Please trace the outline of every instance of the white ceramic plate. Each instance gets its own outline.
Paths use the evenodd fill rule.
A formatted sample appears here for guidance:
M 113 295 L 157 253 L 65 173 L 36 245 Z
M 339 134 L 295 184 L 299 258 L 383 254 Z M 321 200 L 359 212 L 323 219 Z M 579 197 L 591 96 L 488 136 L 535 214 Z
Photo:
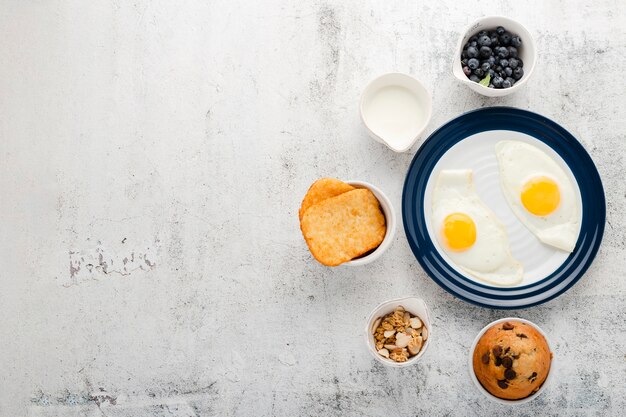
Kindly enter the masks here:
M 476 192 L 486 205 L 491 208 L 505 226 L 508 235 L 513 257 L 522 263 L 524 268 L 524 278 L 517 286 L 533 284 L 554 272 L 568 258 L 569 253 L 544 244 L 521 223 L 510 208 L 505 198 L 500 185 L 498 164 L 494 148 L 496 143 L 503 140 L 513 140 L 525 142 L 534 145 L 549 154 L 567 174 L 574 188 L 579 212 L 582 212 L 582 200 L 576 179 L 563 159 L 551 148 L 544 143 L 533 137 L 520 132 L 505 130 L 482 131 L 466 138 L 449 149 L 436 164 L 427 182 L 424 200 L 424 214 L 428 231 L 431 236 L 436 236 L 431 219 L 432 193 L 439 171 L 446 169 L 472 169 Z M 486 285 L 490 284 L 473 277 L 451 261 L 439 244 L 438 239 L 433 239 L 433 243 L 443 258 L 458 272 L 467 278 Z
M 488 107 L 463 114 L 440 127 L 424 142 L 416 154 L 408 170 L 403 190 L 402 211 L 405 233 L 409 244 L 416 258 L 429 276 L 443 288 L 463 300 L 486 307 L 504 309 L 517 309 L 539 304 L 554 298 L 565 292 L 581 278 L 594 259 L 602 240 L 606 215 L 604 193 L 600 177 L 592 160 L 580 143 L 568 132 L 556 123 L 538 114 L 510 107 Z M 522 283 L 512 287 L 498 287 L 475 279 L 455 265 L 438 245 L 430 219 L 432 212 L 432 190 L 436 176 L 442 168 L 469 169 L 474 170 L 474 183 L 478 194 L 505 224 L 513 255 L 524 264 L 525 272 Z M 528 142 L 547 152 L 566 172 L 575 188 L 576 201 L 583 216 L 576 244 L 573 253 L 567 253 L 543 244 L 520 223 L 507 204 L 501 191 L 494 147 L 497 142 L 506 139 Z

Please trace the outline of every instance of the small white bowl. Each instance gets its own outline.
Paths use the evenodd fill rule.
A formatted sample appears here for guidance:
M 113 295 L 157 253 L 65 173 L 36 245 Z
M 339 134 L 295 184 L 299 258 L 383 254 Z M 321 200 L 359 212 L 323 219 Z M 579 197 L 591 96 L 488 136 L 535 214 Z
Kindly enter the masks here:
M 366 342 L 368 349 L 375 359 L 387 366 L 400 368 L 412 365 L 419 361 L 425 353 L 431 342 L 432 338 L 432 328 L 428 309 L 425 303 L 422 299 L 415 297 L 407 297 L 387 301 L 382 303 L 375 308 L 367 319 L 367 323 L 365 331 Z M 375 346 L 375 340 L 373 334 L 374 329 L 372 327 L 377 319 L 393 312 L 400 304 L 407 311 L 420 318 L 428 333 L 427 338 L 418 354 L 410 358 L 405 362 L 396 362 L 390 359 L 385 358 L 378 353 Z
M 507 17 L 497 16 L 490 16 L 481 18 L 473 22 L 463 33 L 458 42 L 454 57 L 453 66 L 453 74 L 458 80 L 480 94 L 490 97 L 500 97 L 508 95 L 517 91 L 523 87 L 531 76 L 533 72 L 537 58 L 537 53 L 535 43 L 529 31 L 520 23 Z M 491 88 L 472 81 L 464 74 L 461 63 L 461 56 L 463 47 L 472 36 L 483 30 L 492 30 L 499 26 L 503 26 L 509 33 L 519 35 L 522 40 L 522 45 L 519 50 L 519 55 L 523 62 L 524 76 L 511 87 L 499 89 Z
M 391 244 L 395 235 L 396 227 L 396 215 L 390 200 L 380 189 L 369 183 L 361 181 L 345 181 L 349 184 L 356 188 L 366 188 L 370 190 L 378 200 L 386 220 L 386 231 L 385 236 L 382 242 L 378 247 L 368 254 L 344 263 L 341 265 L 354 266 L 361 266 L 372 262 L 380 257 L 388 248 Z
M 360 116 L 370 135 L 376 141 L 384 144 L 395 152 L 405 152 L 413 146 L 430 121 L 432 113 L 432 100 L 428 91 L 420 81 L 409 75 L 401 73 L 387 73 L 371 81 L 364 90 L 360 102 Z M 401 132 L 390 132 L 382 130 L 376 119 L 385 120 L 387 125 L 391 124 L 398 125 L 399 123 L 390 123 L 389 118 L 398 118 L 398 111 L 394 111 L 394 107 L 401 113 L 405 112 L 403 119 L 411 125 Z M 391 88 L 396 95 L 396 99 L 392 101 L 389 95 L 385 98 L 379 97 L 380 91 Z M 381 114 L 383 108 L 393 112 L 393 116 Z M 373 105 L 375 99 L 379 100 L 378 106 Z M 414 104 L 414 114 L 409 111 Z
M 554 371 L 555 360 L 554 359 L 554 354 L 547 337 L 541 328 L 534 323 L 524 319 L 512 317 L 508 317 L 494 321 L 485 326 L 478 334 L 474 340 L 469 352 L 468 366 L 470 377 L 480 392 L 491 400 L 500 404 L 511 405 L 518 405 L 530 402 L 543 392 L 551 379 Z M 508 400 L 496 397 L 487 391 L 478 380 L 473 369 L 473 359 L 474 351 L 480 339 L 487 330 L 493 326 L 507 321 L 517 321 L 528 324 L 536 329 L 545 339 L 552 354 L 552 358 L 549 372 L 544 382 L 536 392 L 525 398 L 517 400 Z

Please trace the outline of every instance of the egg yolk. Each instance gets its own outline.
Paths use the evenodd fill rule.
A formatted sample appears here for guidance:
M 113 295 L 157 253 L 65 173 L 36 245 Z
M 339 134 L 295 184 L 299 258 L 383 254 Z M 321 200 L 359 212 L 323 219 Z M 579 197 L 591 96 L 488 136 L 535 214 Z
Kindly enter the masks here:
M 522 205 L 531 213 L 538 216 L 544 216 L 548 215 L 556 210 L 560 202 L 560 193 L 559 188 L 555 181 L 545 176 L 541 176 L 533 178 L 526 182 L 522 188 L 521 197 Z
M 452 213 L 444 219 L 442 232 L 447 246 L 454 251 L 463 251 L 468 249 L 476 242 L 476 227 L 474 221 L 467 214 L 461 213 Z

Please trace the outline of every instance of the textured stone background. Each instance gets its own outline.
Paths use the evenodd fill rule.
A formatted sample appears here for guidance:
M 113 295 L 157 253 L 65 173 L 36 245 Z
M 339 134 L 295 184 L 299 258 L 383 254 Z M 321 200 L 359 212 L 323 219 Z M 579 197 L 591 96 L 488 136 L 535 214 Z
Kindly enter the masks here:
M 618 0 L 461 2 L 455 1 L 197 1 L 0 1 L 0 416 L 128 416 L 403 415 L 437 416 L 530 415 L 604 416 L 621 415 L 626 407 L 626 231 L 625 130 L 626 4 Z M 383 188 L 399 210 L 403 178 L 417 146 L 406 154 L 395 154 L 368 138 L 357 114 L 360 90 L 371 78 L 388 71 L 408 72 L 421 78 L 432 90 L 435 111 L 427 133 L 458 114 L 481 106 L 510 105 L 539 112 L 561 123 L 580 139 L 598 166 L 606 191 L 608 221 L 602 249 L 588 274 L 565 295 L 542 306 L 511 313 L 537 322 L 549 333 L 557 358 L 554 384 L 536 401 L 513 410 L 484 400 L 467 377 L 466 354 L 473 337 L 485 323 L 510 313 L 477 308 L 451 297 L 427 277 L 411 254 L 401 227 L 390 250 L 375 264 L 358 268 L 324 268 L 311 259 L 298 229 L 297 208 L 310 182 L 322 176 L 367 180 Z M 458 84 L 450 73 L 451 55 L 461 31 L 470 21 L 484 14 L 504 14 L 520 20 L 535 34 L 540 56 L 535 75 L 521 93 L 502 99 L 484 99 Z M 415 293 L 428 301 L 434 316 L 433 343 L 423 362 L 400 371 L 379 366 L 363 348 L 363 321 L 373 306 L 386 299 Z

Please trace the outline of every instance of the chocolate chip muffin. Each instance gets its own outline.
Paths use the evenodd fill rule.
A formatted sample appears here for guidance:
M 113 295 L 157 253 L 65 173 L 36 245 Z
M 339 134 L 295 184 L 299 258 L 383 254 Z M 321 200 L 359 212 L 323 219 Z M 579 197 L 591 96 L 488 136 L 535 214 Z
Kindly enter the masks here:
M 494 396 L 508 400 L 518 400 L 529 396 L 537 391 L 545 381 L 550 370 L 552 355 L 549 349 L 547 342 L 541 333 L 531 325 L 517 321 L 507 321 L 493 326 L 486 331 L 477 343 L 473 356 L 473 368 L 477 378 L 484 388 Z

